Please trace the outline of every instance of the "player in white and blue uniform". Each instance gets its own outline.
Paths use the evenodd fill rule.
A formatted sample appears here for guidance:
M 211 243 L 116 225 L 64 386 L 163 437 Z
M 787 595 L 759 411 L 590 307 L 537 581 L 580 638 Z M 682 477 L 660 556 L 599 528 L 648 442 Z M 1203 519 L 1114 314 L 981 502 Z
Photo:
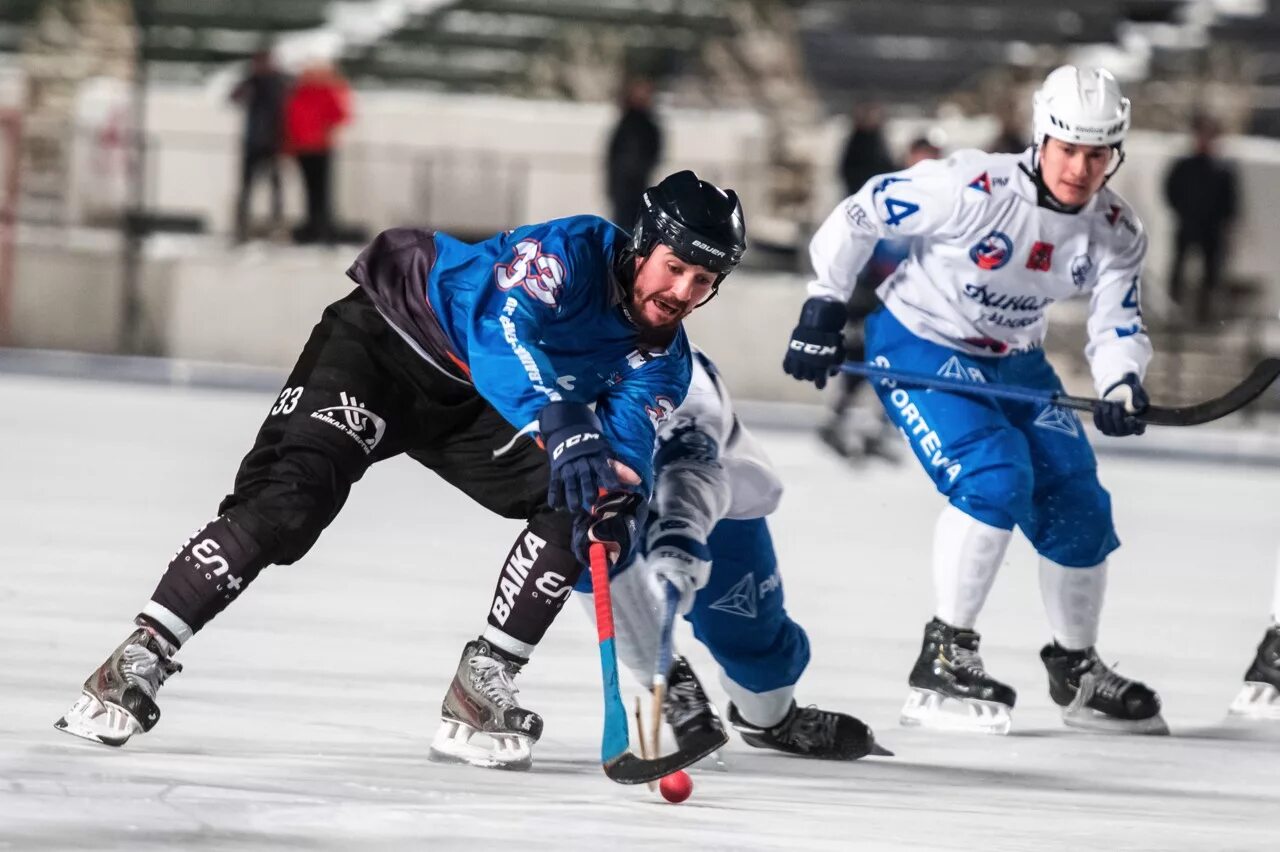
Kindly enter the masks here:
M 654 462 L 655 488 L 647 521 L 644 554 L 618 566 L 611 582 L 619 657 L 645 686 L 652 682 L 660 630 L 659 583 L 670 582 L 680 594 L 679 609 L 720 667 L 720 681 L 730 698 L 727 718 L 748 744 L 808 757 L 849 760 L 881 752 L 867 726 L 853 716 L 812 706 L 799 707 L 794 698 L 795 686 L 810 660 L 807 633 L 786 613 L 784 590 L 766 517 L 777 508 L 783 487 L 761 446 L 737 417 L 727 390 L 709 358 L 695 349 L 691 385 L 684 403 L 660 425 Z M 721 730 L 720 719 L 686 660 L 676 655 L 669 673 L 664 714 L 678 741 L 707 729 Z M 579 591 L 590 591 L 589 577 L 581 578 Z
M 690 350 L 680 321 L 712 297 L 745 250 L 745 224 L 738 198 L 683 170 L 647 190 L 633 234 L 595 216 L 576 216 L 517 228 L 473 245 L 432 230 L 401 228 L 380 233 L 347 271 L 358 288 L 326 310 L 264 422 L 217 516 L 180 547 L 126 640 L 86 681 L 81 697 L 55 725 L 64 731 L 116 746 L 158 721 L 157 688 L 181 667 L 172 657 L 271 564 L 290 564 L 302 558 L 343 506 L 351 488 L 374 463 L 403 454 L 432 470 L 485 508 L 526 524 L 503 564 L 482 635 L 467 644 L 444 704 L 432 757 L 516 768 L 527 767 L 543 721 L 516 702 L 513 680 L 567 599 L 591 542 L 603 543 L 615 561 L 628 555 L 652 487 L 652 450 L 658 423 L 682 402 L 690 379 Z
M 977 383 L 998 382 L 1049 390 L 1063 388 L 1042 350 L 1049 304 L 1081 294 L 1090 297 L 1087 354 L 1098 394 L 1107 402 L 1094 414 L 1095 425 L 1107 435 L 1139 435 L 1145 427 L 1135 416 L 1148 402 L 1141 382 L 1151 355 L 1138 300 L 1147 238 L 1132 208 L 1105 184 L 1123 160 L 1123 140 L 1129 124 L 1129 104 L 1109 72 L 1067 66 L 1053 71 L 1035 97 L 1034 146 L 1021 155 L 966 151 L 873 179 L 832 212 L 810 244 L 815 276 L 784 362 L 788 373 L 821 385 L 841 362 L 841 307 L 878 238 L 913 237 L 911 254 L 877 291 L 885 307 L 867 320 L 867 357 L 883 366 Z M 1108 493 L 1098 481 L 1094 453 L 1075 413 L 1055 407 L 904 387 L 880 380 L 876 391 L 927 473 L 949 503 L 936 526 L 933 553 L 937 608 L 910 679 L 911 691 L 902 722 L 1007 732 L 1016 691 L 987 674 L 979 657 L 976 621 L 1016 525 L 1039 552 L 1041 588 L 1054 640 L 1041 651 L 1054 697 L 1069 724 L 1130 731 L 1166 732 L 1155 692 L 1106 668 L 1095 651 L 1108 557 L 1118 546 Z

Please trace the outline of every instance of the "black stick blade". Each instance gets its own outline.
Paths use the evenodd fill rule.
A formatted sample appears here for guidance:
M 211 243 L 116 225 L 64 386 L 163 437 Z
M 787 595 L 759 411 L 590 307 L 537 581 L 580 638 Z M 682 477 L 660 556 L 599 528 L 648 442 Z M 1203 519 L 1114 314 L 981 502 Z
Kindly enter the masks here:
M 1246 379 L 1224 394 L 1214 399 L 1186 406 L 1174 407 L 1150 406 L 1138 416 L 1140 420 L 1153 425 L 1180 426 L 1192 426 L 1210 422 L 1226 416 L 1240 409 L 1257 398 L 1280 377 L 1280 358 L 1267 358 L 1258 363 Z
M 714 734 L 708 732 L 698 734 L 687 748 L 652 759 L 644 759 L 629 751 L 603 764 L 605 775 L 619 784 L 634 785 L 657 781 L 672 773 L 690 766 L 727 744 L 728 737 L 726 733 Z

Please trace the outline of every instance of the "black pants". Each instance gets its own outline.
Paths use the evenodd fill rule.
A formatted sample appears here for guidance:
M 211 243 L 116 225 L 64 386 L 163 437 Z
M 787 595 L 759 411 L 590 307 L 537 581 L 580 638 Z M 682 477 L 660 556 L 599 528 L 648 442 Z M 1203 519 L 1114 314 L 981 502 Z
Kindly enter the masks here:
M 333 238 L 333 228 L 331 204 L 331 184 L 332 156 L 330 151 L 299 153 L 297 159 L 303 178 L 306 200 L 306 220 L 296 232 L 295 239 L 299 242 L 330 242 Z
M 281 178 L 277 152 L 270 150 L 245 149 L 242 153 L 241 183 L 236 206 L 236 237 L 240 240 L 246 239 L 248 234 L 248 218 L 252 187 L 259 174 L 265 173 L 269 182 L 271 195 L 270 202 L 271 216 L 272 222 L 279 222 L 283 214 L 283 208 Z
M 1191 252 L 1197 251 L 1202 258 L 1203 276 L 1196 297 L 1194 318 L 1201 323 L 1207 323 L 1213 319 L 1213 299 L 1218 296 L 1225 259 L 1223 236 L 1218 234 L 1198 235 L 1179 232 L 1176 236 L 1174 254 L 1170 276 L 1170 298 L 1184 309 L 1190 307 L 1184 300 L 1186 285 L 1186 263 Z
M 567 588 L 549 610 L 547 596 L 535 595 L 533 585 L 546 572 L 560 578 L 541 583 L 572 584 L 580 570 L 570 548 L 571 520 L 567 513 L 551 511 L 546 504 L 549 468 L 545 453 L 529 435 L 515 440 L 516 430 L 470 386 L 448 378 L 421 359 L 379 315 L 365 292 L 358 290 L 326 309 L 280 394 L 274 399 L 253 447 L 240 464 L 233 491 L 221 503 L 218 517 L 190 539 L 173 560 L 151 599 L 196 632 L 217 614 L 269 564 L 290 564 L 303 557 L 342 508 L 352 487 L 373 463 L 404 453 L 434 471 L 480 505 L 504 517 L 529 521 L 511 551 L 519 569 L 515 576 L 538 603 L 527 616 L 509 578 L 504 596 L 501 578 L 491 623 L 528 644 L 536 644 L 567 597 Z M 158 625 L 179 640 L 186 638 L 162 619 Z M 424 504 L 421 517 L 429 524 L 433 507 Z M 495 457 L 494 452 L 510 444 L 509 450 Z

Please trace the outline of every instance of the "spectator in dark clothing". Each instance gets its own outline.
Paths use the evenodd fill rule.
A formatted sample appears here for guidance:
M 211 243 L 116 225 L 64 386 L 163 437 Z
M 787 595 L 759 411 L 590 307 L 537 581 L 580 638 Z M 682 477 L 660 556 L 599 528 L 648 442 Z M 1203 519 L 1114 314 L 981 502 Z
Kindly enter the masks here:
M 334 234 L 331 198 L 332 156 L 335 130 L 350 119 L 349 89 L 346 83 L 330 65 L 317 65 L 304 71 L 288 99 L 285 111 L 285 125 L 288 150 L 296 158 L 303 178 L 306 197 L 306 220 L 294 233 L 295 242 L 332 242 Z
M 989 153 L 1021 153 L 1027 149 L 1030 143 L 1021 128 L 1020 122 L 1014 113 L 1006 113 L 1000 117 L 1000 129 L 986 149 Z
M 1196 250 L 1201 257 L 1203 270 L 1194 316 L 1201 323 L 1212 321 L 1213 301 L 1220 284 L 1225 260 L 1227 231 L 1237 214 L 1237 186 L 1233 165 L 1217 157 L 1216 143 L 1220 130 L 1215 120 L 1202 114 L 1193 119 L 1194 153 L 1175 162 L 1165 178 L 1165 195 L 1177 222 L 1174 251 L 1170 275 L 1170 295 L 1173 301 L 1185 309 L 1186 262 L 1191 251 Z
M 288 80 L 274 65 L 269 51 L 259 51 L 251 60 L 250 72 L 232 90 L 231 99 L 245 109 L 245 116 L 241 152 L 241 178 L 235 213 L 235 230 L 237 242 L 246 239 L 248 232 L 248 216 L 253 183 L 260 173 L 265 173 L 269 181 L 271 194 L 271 215 L 273 223 L 281 221 L 283 208 L 279 162 L 283 138 L 283 116 Z
M 851 195 L 857 192 L 869 178 L 895 170 L 895 166 L 889 153 L 883 134 L 883 111 L 878 103 L 866 103 L 858 106 L 853 113 L 853 129 L 846 144 L 840 163 L 840 174 L 845 185 L 846 195 Z
M 653 84 L 645 78 L 628 81 L 624 91 L 621 116 L 609 140 L 606 163 L 606 186 L 614 223 L 628 230 L 632 228 L 639 213 L 643 192 L 651 183 L 651 175 L 662 155 L 662 133 L 652 110 Z

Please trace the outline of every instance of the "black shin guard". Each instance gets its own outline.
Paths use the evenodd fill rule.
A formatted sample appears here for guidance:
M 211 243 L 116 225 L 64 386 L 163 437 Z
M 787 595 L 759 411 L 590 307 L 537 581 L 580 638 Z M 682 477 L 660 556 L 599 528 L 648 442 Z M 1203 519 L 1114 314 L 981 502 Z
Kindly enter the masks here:
M 151 597 L 152 604 L 145 609 L 141 618 L 179 644 L 190 636 L 181 635 L 183 625 L 194 634 L 225 608 L 259 573 L 269 562 L 258 539 L 229 513 L 216 518 L 189 539 L 173 558 Z M 164 611 L 179 619 L 181 624 L 171 624 Z
M 558 614 L 571 593 L 582 567 L 570 549 L 571 521 L 567 513 L 546 513 L 535 517 L 517 539 L 508 556 L 498 579 L 488 618 L 490 627 L 526 646 L 536 646 Z

